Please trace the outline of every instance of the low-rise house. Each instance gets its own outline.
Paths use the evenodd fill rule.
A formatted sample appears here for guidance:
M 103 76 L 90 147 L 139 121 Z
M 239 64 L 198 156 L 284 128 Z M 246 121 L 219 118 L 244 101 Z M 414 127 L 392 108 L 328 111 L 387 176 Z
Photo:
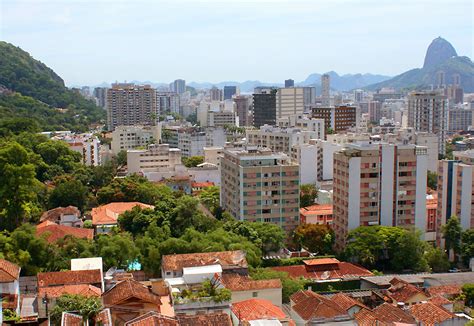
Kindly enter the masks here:
M 363 309 L 368 309 L 365 305 L 353 298 L 349 296 L 342 293 L 337 293 L 331 297 L 331 300 L 338 304 L 338 305 L 352 317 L 358 312 Z
M 388 297 L 388 301 L 394 304 L 402 303 L 406 305 L 409 305 L 421 302 L 427 300 L 428 298 L 424 291 L 420 288 L 402 280 L 398 278 L 393 278 L 390 282 L 392 286 L 383 293 Z
M 406 282 L 419 287 L 422 287 L 424 283 L 424 276 L 429 274 L 408 274 L 404 275 L 392 275 L 370 276 L 361 278 L 361 282 L 360 289 L 388 289 L 391 285 L 391 280 L 396 277 Z
M 234 325 L 240 325 L 244 326 L 251 325 L 253 320 L 256 325 L 262 324 L 264 325 L 290 325 L 291 320 L 278 306 L 274 305 L 271 301 L 263 299 L 254 298 L 243 301 L 233 303 L 231 317 Z M 276 323 L 271 324 L 270 321 L 274 321 Z
M 64 225 L 59 225 L 54 222 L 48 221 L 50 220 L 45 220 L 36 226 L 36 236 L 44 236 L 49 243 L 53 243 L 67 236 L 71 236 L 77 238 L 92 240 L 94 236 L 94 230 L 90 229 L 76 227 Z
M 248 275 L 248 265 L 245 256 L 245 252 L 241 250 L 237 250 L 235 251 L 214 252 L 202 253 L 164 255 L 162 258 L 161 270 L 163 279 L 174 278 L 183 276 L 183 268 L 190 267 L 195 267 L 213 265 L 220 265 L 222 269 L 223 273 L 237 273 L 243 275 Z
M 203 190 L 207 189 L 207 188 L 215 186 L 214 182 L 192 182 L 191 186 L 192 188 L 192 193 L 193 195 L 197 195 Z
M 418 325 L 429 326 L 458 326 L 465 325 L 468 321 L 466 318 L 458 316 L 454 314 L 442 307 L 437 305 L 430 302 L 425 302 L 421 303 L 415 304 L 410 307 L 410 313 L 415 319 Z
M 125 326 L 232 326 L 231 320 L 228 314 L 224 313 L 219 313 L 200 315 L 182 315 L 174 317 L 167 316 L 154 312 L 149 312 L 138 317 L 125 323 Z
M 282 285 L 280 279 L 260 280 L 254 280 L 247 276 L 243 276 L 238 274 L 222 274 L 222 282 L 224 286 L 232 292 L 231 302 L 234 303 L 250 299 L 257 298 L 267 300 L 276 306 L 280 307 L 282 304 Z
M 42 214 L 40 218 L 40 222 L 48 221 L 53 222 L 57 224 L 62 225 L 73 227 L 83 227 L 83 222 L 81 218 L 81 213 L 77 207 L 73 206 L 68 206 L 66 207 L 58 207 L 47 211 Z
M 291 317 L 297 325 L 303 325 L 319 323 L 329 323 L 332 325 L 350 325 L 352 318 L 346 311 L 333 301 L 323 296 L 308 290 L 303 290 L 298 292 L 297 292 L 290 297 Z
M 102 298 L 104 307 L 110 309 L 113 325 L 117 324 L 121 325 L 148 312 L 160 312 L 161 301 L 159 296 L 150 291 L 147 287 L 136 281 L 131 279 L 127 279 L 116 284 L 115 286 L 103 293 Z
M 371 326 L 384 326 L 407 325 L 416 325 L 415 319 L 407 312 L 395 306 L 385 303 L 375 309 L 371 310 L 367 309 L 363 309 L 358 312 L 354 315 L 354 320 L 358 325 Z
M 333 221 L 333 204 L 326 204 L 320 205 L 316 204 L 306 207 L 300 208 L 300 220 L 302 224 L 323 224 L 332 225 Z
M 431 297 L 438 296 L 442 296 L 448 299 L 452 299 L 456 297 L 460 294 L 461 294 L 462 290 L 460 285 L 453 284 L 451 285 L 447 285 L 433 286 L 425 289 L 426 294 Z
M 19 277 L 21 269 L 18 265 L 3 259 L 0 259 L 0 293 L 2 301 L 1 300 L 2 309 L 8 309 L 14 311 L 18 316 L 20 313 L 20 294 Z
M 316 259 L 304 260 L 302 265 L 271 267 L 274 270 L 288 273 L 290 277 L 295 278 L 305 278 L 305 279 L 324 282 L 332 281 L 358 280 L 360 277 L 373 275 L 370 271 L 360 266 L 346 262 L 341 262 L 334 258 L 322 258 Z
M 454 303 L 446 298 L 440 295 L 436 295 L 436 296 L 431 297 L 428 301 L 449 311 L 452 312 L 454 311 Z
M 116 227 L 118 223 L 118 219 L 120 215 L 127 211 L 129 211 L 138 206 L 143 209 L 154 209 L 154 206 L 138 202 L 115 202 L 93 208 L 91 213 L 92 217 L 92 224 L 94 227 L 96 234 L 109 233 L 113 227 Z

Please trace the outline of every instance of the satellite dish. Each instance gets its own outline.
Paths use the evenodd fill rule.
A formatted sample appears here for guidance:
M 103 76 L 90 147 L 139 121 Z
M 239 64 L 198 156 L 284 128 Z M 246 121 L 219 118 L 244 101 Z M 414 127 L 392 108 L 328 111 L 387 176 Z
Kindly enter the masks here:
M 324 271 L 326 272 L 323 272 L 320 278 L 324 280 L 325 280 L 329 279 L 330 275 L 330 272 L 328 271 Z

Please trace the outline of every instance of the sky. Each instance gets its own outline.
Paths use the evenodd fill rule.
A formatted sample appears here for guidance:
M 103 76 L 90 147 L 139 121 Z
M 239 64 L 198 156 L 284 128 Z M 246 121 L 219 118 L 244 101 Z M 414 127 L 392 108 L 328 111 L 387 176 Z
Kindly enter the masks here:
M 168 82 L 180 78 L 190 81 L 205 82 L 258 80 L 268 82 L 281 82 L 285 79 L 304 80 L 311 73 L 322 73 L 333 70 L 339 73 L 373 73 L 393 76 L 410 69 L 422 66 L 427 47 L 434 38 L 440 36 L 450 41 L 459 54 L 473 58 L 474 38 L 474 1 L 470 0 L 356 0 L 159 0 L 0 0 L 0 39 L 20 47 L 50 67 L 64 79 L 68 86 L 95 85 L 105 82 L 132 80 L 159 82 Z

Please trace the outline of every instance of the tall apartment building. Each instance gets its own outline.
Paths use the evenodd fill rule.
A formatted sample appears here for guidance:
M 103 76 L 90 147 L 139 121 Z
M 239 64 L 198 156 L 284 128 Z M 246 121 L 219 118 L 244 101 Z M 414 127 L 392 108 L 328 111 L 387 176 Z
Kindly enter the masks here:
M 180 98 L 178 93 L 172 92 L 157 92 L 157 106 L 159 114 L 161 115 L 169 113 L 173 113 L 180 114 Z
M 128 126 L 133 125 L 157 125 L 159 113 L 157 109 L 157 105 L 156 90 L 149 85 L 119 84 L 113 84 L 111 88 L 107 90 L 107 125 L 109 131 L 113 131 L 115 127 L 124 125 Z
M 276 110 L 276 96 L 277 90 L 273 88 L 261 88 L 257 87 L 254 92 L 253 97 L 253 126 L 258 127 L 265 125 L 275 125 L 277 117 Z
M 284 84 L 285 86 L 285 88 L 294 87 L 294 80 L 292 79 L 289 79 L 285 80 Z
M 436 92 L 412 92 L 408 97 L 408 127 L 413 127 L 417 131 L 429 132 L 438 135 L 439 143 L 438 153 L 444 155 L 445 151 L 446 133 L 448 125 L 447 106 L 447 97 Z
M 181 155 L 185 157 L 196 156 L 203 156 L 204 154 L 203 148 L 208 145 L 207 139 L 206 132 L 200 130 L 196 128 L 191 127 L 171 126 L 167 126 L 162 128 L 162 143 L 169 144 L 171 148 L 179 148 L 181 151 Z
M 237 114 L 239 123 L 239 126 L 250 126 L 251 124 L 251 116 L 250 112 L 251 104 L 251 98 L 247 96 L 242 95 L 238 95 L 233 98 L 233 100 L 235 104 L 235 110 Z
M 299 224 L 299 167 L 290 160 L 286 155 L 273 153 L 269 150 L 248 147 L 244 149 L 225 149 L 221 161 L 221 206 L 239 220 L 258 222 L 272 223 L 280 226 L 289 233 Z
M 311 107 L 315 104 L 316 100 L 316 88 L 314 87 L 303 87 L 302 86 L 303 90 L 304 111 L 306 113 L 311 111 Z
M 304 113 L 305 106 L 304 97 L 304 87 L 292 87 L 290 88 L 278 88 L 276 95 L 276 118 L 282 118 L 295 115 L 300 115 Z
M 356 89 L 358 90 L 354 90 L 354 102 L 357 103 L 361 103 L 363 101 L 364 97 L 364 91 L 360 89 Z
M 82 160 L 85 165 L 90 166 L 97 166 L 101 165 L 100 150 L 100 142 L 98 138 L 94 136 L 83 141 L 83 156 Z
M 330 104 L 330 75 L 328 74 L 323 74 L 321 77 L 321 94 L 322 102 L 323 106 L 329 106 Z
M 334 107 L 312 107 L 312 117 L 318 119 L 325 119 L 325 129 L 327 134 L 329 127 L 336 133 L 346 131 L 351 128 L 357 127 L 358 118 L 357 107 L 353 106 L 338 106 Z
M 103 87 L 96 87 L 95 89 L 94 87 L 93 95 L 96 99 L 96 101 L 97 105 L 105 109 L 106 108 L 107 98 L 107 88 Z
M 439 161 L 438 168 L 438 197 L 437 230 L 437 237 L 438 243 L 441 243 L 441 226 L 445 224 L 450 217 L 455 215 L 460 218 L 461 225 L 464 230 L 474 228 L 474 150 L 469 150 L 462 152 L 453 152 L 454 160 L 445 160 Z
M 228 100 L 232 99 L 233 96 L 237 94 L 237 86 L 224 86 L 223 94 L 224 100 Z
M 448 129 L 450 133 L 454 133 L 462 131 L 467 131 L 469 127 L 473 126 L 473 109 L 471 108 L 459 107 L 455 107 L 448 110 Z
M 334 230 L 336 234 L 336 244 L 340 249 L 345 242 L 348 232 L 360 226 L 380 225 L 410 228 L 416 227 L 422 231 L 426 230 L 426 196 L 427 174 L 427 153 L 426 148 L 413 145 L 375 144 L 348 144 L 345 149 L 334 154 L 333 196 L 334 212 Z
M 177 165 L 181 165 L 181 150 L 176 148 L 172 148 L 167 144 L 151 144 L 147 149 L 135 150 L 127 150 L 127 168 L 129 174 L 137 173 L 156 172 L 172 169 Z
M 207 115 L 207 126 L 210 127 L 223 127 L 227 125 L 237 125 L 237 115 L 235 112 L 231 111 L 220 110 L 218 111 L 209 111 Z
M 161 139 L 161 125 L 159 124 L 155 126 L 119 126 L 112 132 L 112 136 L 111 149 L 113 154 L 116 155 L 121 151 L 124 150 L 134 149 L 138 147 L 145 146 L 152 143 L 159 143 Z
M 170 91 L 176 93 L 180 95 L 186 92 L 186 84 L 185 80 L 181 79 L 177 79 L 169 85 Z
M 223 99 L 223 94 L 222 90 L 214 86 L 210 90 L 210 100 L 213 101 L 222 101 Z
M 369 121 L 375 123 L 379 124 L 381 117 L 382 119 L 381 109 L 382 111 L 382 103 L 381 103 L 377 101 L 369 101 L 368 104 Z

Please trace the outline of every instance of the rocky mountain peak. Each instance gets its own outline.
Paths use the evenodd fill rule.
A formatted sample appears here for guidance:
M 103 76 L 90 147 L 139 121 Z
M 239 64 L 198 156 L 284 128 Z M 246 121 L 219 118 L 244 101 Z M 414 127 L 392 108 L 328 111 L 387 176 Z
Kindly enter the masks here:
M 425 57 L 423 68 L 430 68 L 438 65 L 444 62 L 448 59 L 454 56 L 457 56 L 456 50 L 454 48 L 448 41 L 440 37 L 438 37 L 432 41 L 427 50 Z

